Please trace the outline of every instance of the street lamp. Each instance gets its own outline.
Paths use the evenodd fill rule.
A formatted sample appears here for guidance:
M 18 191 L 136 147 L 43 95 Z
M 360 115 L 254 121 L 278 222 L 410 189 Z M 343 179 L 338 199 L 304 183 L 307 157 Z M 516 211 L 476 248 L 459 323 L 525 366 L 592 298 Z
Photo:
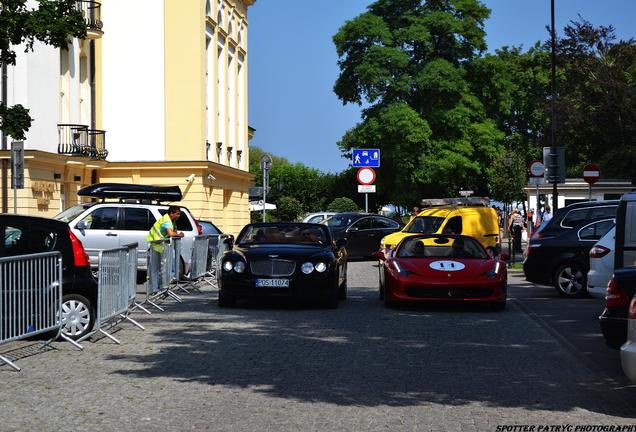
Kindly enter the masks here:
M 510 228 L 508 223 L 510 210 L 505 212 L 504 229 L 507 236 L 508 242 L 508 252 L 512 257 L 509 263 L 510 267 L 514 259 L 513 255 L 514 251 L 511 247 L 511 237 Z M 506 153 L 503 159 L 504 167 L 505 165 L 508 171 L 512 165 L 513 160 L 510 153 Z M 512 207 L 512 201 L 509 206 Z

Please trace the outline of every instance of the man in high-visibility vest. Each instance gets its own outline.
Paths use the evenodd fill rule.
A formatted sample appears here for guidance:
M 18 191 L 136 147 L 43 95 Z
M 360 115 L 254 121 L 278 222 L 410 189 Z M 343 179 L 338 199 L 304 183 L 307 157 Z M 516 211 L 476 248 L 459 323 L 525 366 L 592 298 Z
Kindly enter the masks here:
M 184 232 L 178 232 L 174 222 L 181 216 L 181 212 L 179 206 L 170 206 L 167 213 L 163 217 L 156 221 L 154 225 L 151 228 L 146 238 L 149 241 L 161 240 L 165 238 L 174 237 L 184 237 Z

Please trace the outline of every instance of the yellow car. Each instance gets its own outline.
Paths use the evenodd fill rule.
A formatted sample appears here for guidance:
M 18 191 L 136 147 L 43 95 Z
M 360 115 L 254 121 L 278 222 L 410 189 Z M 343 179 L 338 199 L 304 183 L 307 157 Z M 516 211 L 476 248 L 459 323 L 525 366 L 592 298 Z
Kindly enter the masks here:
M 414 218 L 400 231 L 386 236 L 381 240 L 380 249 L 385 252 L 395 247 L 403 238 L 416 234 L 460 234 L 472 237 L 480 241 L 487 250 L 494 255 L 498 255 L 501 250 L 498 218 L 495 209 L 488 207 L 483 207 L 452 205 L 427 208 L 421 212 Z

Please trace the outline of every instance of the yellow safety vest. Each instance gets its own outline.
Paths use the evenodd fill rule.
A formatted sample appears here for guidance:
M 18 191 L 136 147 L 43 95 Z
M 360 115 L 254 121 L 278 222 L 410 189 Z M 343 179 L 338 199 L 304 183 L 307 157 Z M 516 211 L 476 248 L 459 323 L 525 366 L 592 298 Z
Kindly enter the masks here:
M 151 242 L 152 241 L 162 240 L 167 237 L 162 236 L 160 228 L 165 222 L 170 222 L 174 230 L 174 224 L 167 213 L 165 215 L 154 223 L 146 237 L 147 241 Z M 153 247 L 158 253 L 162 253 L 163 249 L 162 245 L 153 245 Z

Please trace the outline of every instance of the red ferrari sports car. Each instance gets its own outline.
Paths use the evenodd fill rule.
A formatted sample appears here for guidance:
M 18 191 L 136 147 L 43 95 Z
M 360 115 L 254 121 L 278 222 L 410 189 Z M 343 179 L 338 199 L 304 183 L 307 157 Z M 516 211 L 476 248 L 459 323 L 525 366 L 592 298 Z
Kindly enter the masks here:
M 459 235 L 414 235 L 403 239 L 389 254 L 384 262 L 380 261 L 380 298 L 384 299 L 385 306 L 389 307 L 399 301 L 476 302 L 488 304 L 496 310 L 503 310 L 506 304 L 507 292 L 507 271 L 505 262 L 490 256 L 484 247 L 476 240 L 470 237 Z

